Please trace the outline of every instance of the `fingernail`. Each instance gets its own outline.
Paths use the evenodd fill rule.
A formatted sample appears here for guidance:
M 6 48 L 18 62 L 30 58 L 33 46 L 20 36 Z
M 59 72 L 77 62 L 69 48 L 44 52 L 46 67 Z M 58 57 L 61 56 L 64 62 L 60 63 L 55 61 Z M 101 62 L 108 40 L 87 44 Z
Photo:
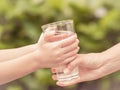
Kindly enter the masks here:
M 69 74 L 71 72 L 67 69 L 65 69 L 64 72 L 65 74 Z
M 57 82 L 56 84 L 59 86 L 63 87 L 64 86 L 63 82 Z

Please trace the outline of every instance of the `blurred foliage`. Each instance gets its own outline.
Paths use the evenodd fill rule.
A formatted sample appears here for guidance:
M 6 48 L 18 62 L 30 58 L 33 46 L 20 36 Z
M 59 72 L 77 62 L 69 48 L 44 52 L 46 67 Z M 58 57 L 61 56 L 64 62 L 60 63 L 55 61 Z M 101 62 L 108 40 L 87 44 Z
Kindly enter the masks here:
M 34 43 L 38 40 L 39 37 L 41 32 L 42 32 L 41 27 L 44 24 L 56 21 L 68 19 L 73 19 L 74 21 L 75 29 L 77 34 L 80 41 L 80 46 L 81 48 L 80 53 L 96 52 L 100 52 L 110 47 L 119 42 L 120 42 L 120 0 L 58 0 L 6 0 L 1 0 L 0 5 L 0 48 L 2 49 L 13 48 L 22 46 Z M 76 86 L 64 88 L 61 88 L 55 85 L 55 83 L 51 78 L 51 74 L 49 70 L 45 69 L 41 69 L 23 78 L 10 83 L 9 84 L 5 86 L 6 90 L 62 90 L 74 90 L 80 90 L 119 90 L 120 88 L 120 74 L 119 72 L 111 75 L 99 80 L 87 83 L 81 83 Z

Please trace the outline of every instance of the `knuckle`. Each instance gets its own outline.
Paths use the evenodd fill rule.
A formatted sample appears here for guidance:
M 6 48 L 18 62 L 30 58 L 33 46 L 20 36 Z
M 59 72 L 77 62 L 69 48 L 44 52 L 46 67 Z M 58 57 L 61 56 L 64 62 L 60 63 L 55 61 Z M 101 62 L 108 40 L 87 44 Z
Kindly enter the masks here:
M 58 57 L 57 59 L 57 63 L 63 63 L 64 61 L 63 62 L 64 58 L 62 57 Z
M 77 41 L 76 40 L 76 38 L 77 37 L 73 36 L 70 41 L 73 42 Z
M 80 41 L 78 39 L 75 41 L 79 44 Z
M 76 41 L 76 37 L 74 37 L 73 40 L 74 43 Z
M 56 51 L 58 52 L 55 52 L 55 56 L 58 57 L 60 56 L 60 52 Z
M 78 46 L 78 42 L 76 42 L 75 41 L 74 46 Z
M 77 45 L 79 44 L 75 43 L 72 45 L 71 46 L 72 49 L 75 49 L 79 46 Z
M 75 46 L 76 47 L 78 47 L 78 43 L 76 41 Z
M 73 52 L 73 56 L 75 54 L 77 54 L 78 50 L 76 48 Z
M 79 52 L 80 48 L 80 47 L 77 48 Z
M 61 57 L 62 62 L 65 58 L 65 55 L 64 55 L 62 56 Z
M 59 47 L 61 45 L 59 44 L 54 44 L 54 47 L 53 48 L 55 49 Z

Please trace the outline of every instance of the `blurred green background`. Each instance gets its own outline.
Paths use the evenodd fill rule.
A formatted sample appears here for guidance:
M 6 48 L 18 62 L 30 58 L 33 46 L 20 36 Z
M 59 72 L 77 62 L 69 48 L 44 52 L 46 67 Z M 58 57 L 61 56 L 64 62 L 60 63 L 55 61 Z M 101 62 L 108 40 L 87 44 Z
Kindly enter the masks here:
M 0 0 L 0 49 L 14 48 L 36 43 L 42 31 L 41 29 L 41 25 L 52 22 L 62 20 L 69 19 L 73 19 L 74 21 L 75 30 L 77 34 L 80 41 L 80 46 L 81 48 L 80 53 L 96 52 L 100 52 L 107 49 L 112 46 L 119 42 L 120 42 L 120 0 Z M 52 80 L 50 71 L 47 69 L 41 69 L 27 76 L 7 84 L 2 86 L 0 86 L 0 90 L 120 90 L 120 73 L 118 72 L 95 81 L 81 83 L 68 87 L 62 88 L 55 85 L 55 81 Z

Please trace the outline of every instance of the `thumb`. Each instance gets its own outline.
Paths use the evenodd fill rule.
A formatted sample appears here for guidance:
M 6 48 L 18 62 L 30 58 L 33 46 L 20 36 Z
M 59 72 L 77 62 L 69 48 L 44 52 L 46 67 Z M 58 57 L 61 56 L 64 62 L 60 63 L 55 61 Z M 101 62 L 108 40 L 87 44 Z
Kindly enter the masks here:
M 47 31 L 49 32 L 41 33 L 41 34 L 39 38 L 38 42 L 47 41 L 51 41 L 49 40 L 51 36 L 52 37 L 55 33 L 55 31 Z
M 38 42 L 40 42 L 42 40 L 49 41 L 49 38 L 53 36 L 54 34 L 55 36 L 55 27 L 48 27 L 41 35 L 39 38 Z
M 44 37 L 45 41 L 51 42 L 53 40 L 51 39 L 54 35 L 55 37 L 55 31 L 51 30 L 53 31 L 48 31 L 44 33 Z

